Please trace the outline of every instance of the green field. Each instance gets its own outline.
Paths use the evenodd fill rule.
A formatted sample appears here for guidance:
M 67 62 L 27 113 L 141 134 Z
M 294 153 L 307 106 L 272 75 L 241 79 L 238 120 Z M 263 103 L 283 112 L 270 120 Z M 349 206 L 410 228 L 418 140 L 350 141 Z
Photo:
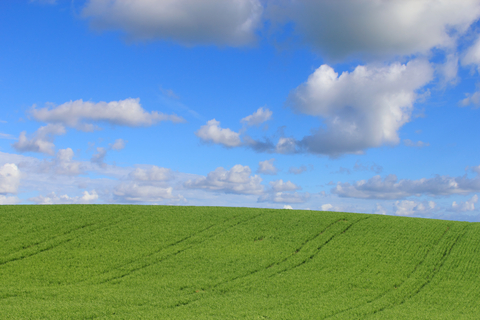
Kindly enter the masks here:
M 0 206 L 0 319 L 247 319 L 480 319 L 480 223 L 473 223 L 348 213 L 241 208 L 95 205 L 57 205 L 53 206 Z

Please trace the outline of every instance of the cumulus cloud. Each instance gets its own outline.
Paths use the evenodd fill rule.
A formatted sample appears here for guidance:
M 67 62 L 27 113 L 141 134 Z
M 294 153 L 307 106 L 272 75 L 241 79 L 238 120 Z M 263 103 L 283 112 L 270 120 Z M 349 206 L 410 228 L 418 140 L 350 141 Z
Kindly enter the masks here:
M 293 209 L 291 205 L 285 205 L 284 204 L 283 209 Z
M 140 104 L 140 99 L 135 99 L 129 98 L 129 99 L 107 102 L 85 102 L 82 100 L 70 101 L 56 107 L 48 107 L 37 109 L 35 105 L 29 111 L 35 120 L 50 123 L 55 123 L 85 131 L 93 131 L 99 128 L 93 123 L 100 122 L 105 122 L 113 125 L 117 125 L 133 127 L 144 126 L 150 126 L 162 121 L 171 121 L 175 123 L 184 122 L 184 119 L 175 115 L 167 115 L 156 111 L 148 112 L 143 109 Z
M 420 148 L 425 147 L 430 145 L 431 144 L 420 141 L 415 142 L 409 139 L 402 140 L 404 141 L 405 146 L 410 147 L 416 147 Z
M 398 179 L 396 175 L 390 174 L 383 179 L 378 175 L 373 177 L 368 180 L 361 180 L 351 184 L 338 182 L 336 186 L 331 192 L 342 197 L 365 199 L 402 199 L 411 196 L 431 195 L 432 196 L 442 196 L 458 194 L 467 194 L 480 191 L 480 177 L 470 178 L 466 176 L 458 177 L 440 176 L 438 175 L 433 178 L 428 179 L 424 178 L 418 180 Z
M 275 152 L 282 154 L 292 154 L 298 152 L 297 142 L 294 138 L 288 137 L 290 138 L 280 137 L 275 148 Z
M 396 215 L 406 216 L 426 214 L 432 212 L 436 208 L 436 204 L 432 201 L 425 202 L 420 202 L 412 200 L 404 200 L 402 201 L 396 201 L 394 206 L 396 211 L 395 212 Z
M 478 201 L 478 196 L 475 194 L 472 198 L 464 202 L 457 203 L 456 201 L 453 201 L 451 208 L 452 211 L 460 212 L 473 211 L 475 210 L 475 203 L 479 202 Z
M 11 163 L 7 163 L 0 167 L 0 194 L 6 194 L 10 193 L 13 194 L 17 193 L 20 181 L 20 172 L 18 168 L 15 164 Z
M 286 181 L 285 183 L 282 179 L 278 180 L 269 182 L 269 184 L 272 190 L 275 192 L 291 191 L 303 189 L 301 187 L 296 185 L 290 181 Z
M 0 195 L 0 205 L 11 205 L 16 204 L 20 202 L 20 200 L 18 197 L 14 196 L 10 196 Z
M 70 148 L 62 149 L 58 151 L 56 155 L 54 160 L 50 164 L 56 174 L 65 175 L 78 175 L 84 173 L 84 168 L 81 162 L 73 161 L 74 151 Z
M 480 4 L 477 0 L 449 1 L 425 0 L 421 1 L 413 0 L 396 0 L 384 1 L 353 0 L 335 1 L 325 0 L 313 1 L 305 0 L 295 1 L 287 0 L 273 2 L 274 4 L 280 2 L 282 6 L 272 6 L 271 15 L 273 20 L 286 19 L 294 22 L 297 33 L 303 36 L 304 40 L 318 49 L 327 57 L 333 59 L 342 59 L 346 57 L 355 55 L 381 57 L 426 53 L 433 48 L 446 48 L 455 45 L 456 36 L 466 31 L 469 26 L 480 17 Z
M 57 124 L 49 124 L 46 126 L 41 127 L 29 138 L 27 138 L 26 131 L 21 132 L 17 142 L 11 145 L 19 152 L 32 152 L 45 153 L 50 155 L 54 155 L 55 151 L 54 152 L 55 146 L 53 142 L 56 135 L 62 135 L 66 133 L 64 126 Z
M 211 142 L 221 144 L 226 147 L 237 147 L 241 145 L 240 134 L 229 129 L 220 127 L 220 122 L 213 119 L 208 121 L 206 125 L 203 126 L 194 134 L 205 142 Z
M 292 138 L 281 138 L 277 145 L 277 153 L 292 153 L 300 150 L 311 153 L 337 156 L 346 153 L 361 153 L 364 149 L 381 146 L 385 144 L 392 145 L 399 143 L 398 130 L 410 120 L 414 102 L 417 98 L 416 91 L 432 80 L 434 70 L 428 62 L 421 60 L 412 60 L 406 64 L 394 63 L 390 65 L 382 66 L 370 65 L 358 66 L 351 72 L 343 72 L 340 76 L 329 65 L 321 65 L 305 82 L 290 93 L 287 103 L 297 112 L 319 117 L 323 119 L 325 125 L 300 141 L 296 141 Z
M 234 1 L 214 0 L 162 0 L 158 1 L 144 0 L 131 1 L 127 0 L 89 0 L 82 12 L 83 16 L 90 19 L 92 26 L 97 29 L 121 29 L 132 39 L 138 40 L 159 39 L 172 40 L 186 45 L 209 44 L 240 46 L 251 43 L 255 38 L 255 30 L 259 25 L 263 8 L 258 0 L 238 0 Z
M 311 195 L 307 192 L 303 193 L 293 192 L 295 193 L 279 192 L 275 192 L 271 193 L 267 193 L 260 196 L 257 201 L 260 202 L 284 203 L 304 203 L 309 200 L 310 196 Z
M 205 177 L 194 180 L 189 180 L 184 183 L 185 188 L 198 189 L 202 189 L 212 191 L 239 194 L 262 194 L 264 189 L 263 185 L 261 185 L 262 178 L 257 175 L 251 176 L 251 170 L 248 166 L 244 166 L 237 164 L 229 170 L 220 167 L 211 172 Z
M 98 199 L 98 195 L 95 190 L 90 191 L 92 192 L 84 191 L 82 196 L 72 197 L 67 195 L 63 195 L 57 196 L 55 192 L 53 192 L 45 196 L 40 195 L 40 196 L 30 198 L 27 200 L 39 204 L 83 204 L 90 203 Z
M 273 163 L 275 160 L 273 157 L 272 159 L 259 162 L 259 167 L 257 171 L 257 173 L 271 175 L 276 175 L 278 170 L 274 165 Z
M 250 126 L 254 125 L 257 126 L 269 120 L 272 116 L 273 112 L 266 108 L 261 107 L 255 112 L 253 114 L 241 119 L 241 122 L 247 124 L 245 125 Z
M 113 193 L 117 200 L 121 202 L 158 202 L 162 201 L 166 199 L 173 199 L 174 195 L 172 194 L 173 188 L 168 186 L 167 188 L 151 185 L 142 185 L 135 183 L 122 183 L 114 189 Z
M 158 167 L 153 165 L 145 169 L 143 168 L 137 168 L 128 174 L 131 180 L 138 181 L 166 181 L 171 179 L 173 175 L 171 169 Z

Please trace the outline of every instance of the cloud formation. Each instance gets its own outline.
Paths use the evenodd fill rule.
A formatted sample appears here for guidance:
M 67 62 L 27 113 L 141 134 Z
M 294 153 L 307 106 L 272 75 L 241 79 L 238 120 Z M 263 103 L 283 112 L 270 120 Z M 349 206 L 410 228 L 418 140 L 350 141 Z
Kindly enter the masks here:
M 20 181 L 20 172 L 17 166 L 11 163 L 7 163 L 0 167 L 0 194 L 13 194 L 17 193 Z
M 307 192 L 303 193 L 293 192 L 295 193 L 279 192 L 274 192 L 270 193 L 267 193 L 260 196 L 257 201 L 260 203 L 260 202 L 283 203 L 304 203 L 309 200 L 310 196 L 311 195 Z
M 275 192 L 293 191 L 302 189 L 301 187 L 296 185 L 290 181 L 288 181 L 284 182 L 281 178 L 280 180 L 272 181 L 269 182 L 269 184 L 272 190 Z
M 152 185 L 143 185 L 135 183 L 122 183 L 114 189 L 113 193 L 118 203 L 119 202 L 160 202 L 166 199 L 172 199 L 176 197 L 172 194 L 173 188 L 171 187 L 163 187 Z
M 433 178 L 428 179 L 424 178 L 417 180 L 412 180 L 406 179 L 398 180 L 397 175 L 391 174 L 383 179 L 378 175 L 366 180 L 361 180 L 351 184 L 338 182 L 331 192 L 341 197 L 364 199 L 403 199 L 410 196 L 420 196 L 424 195 L 437 196 L 445 196 L 459 194 L 467 194 L 475 192 L 480 192 L 480 176 L 478 175 L 474 178 L 469 178 L 466 176 L 458 177 L 440 176 L 438 175 Z
M 244 166 L 237 164 L 229 170 L 220 167 L 209 173 L 206 177 L 202 177 L 195 180 L 189 180 L 184 183 L 184 187 L 192 189 L 202 189 L 212 191 L 239 194 L 254 194 L 258 195 L 263 193 L 264 187 L 261 183 L 262 178 L 257 175 L 251 176 L 251 170 L 248 166 Z
M 292 153 L 301 151 L 310 153 L 336 156 L 347 153 L 360 153 L 367 148 L 378 147 L 385 144 L 394 145 L 399 142 L 398 131 L 402 126 L 410 120 L 414 102 L 418 99 L 416 92 L 433 79 L 433 69 L 428 62 L 421 60 L 413 60 L 405 64 L 395 63 L 385 66 L 368 65 L 358 66 L 351 72 L 344 72 L 340 75 L 327 65 L 321 65 L 305 82 L 290 93 L 287 103 L 297 112 L 322 118 L 325 125 L 300 141 L 296 141 L 292 138 L 281 138 L 277 145 L 277 153 Z
M 246 124 L 248 126 L 253 126 L 253 125 L 257 126 L 269 120 L 271 120 L 270 119 L 272 115 L 274 113 L 267 108 L 260 107 L 256 112 L 242 119 L 241 118 L 241 122 Z
M 67 195 L 63 195 L 57 196 L 55 192 L 53 192 L 46 196 L 38 195 L 40 196 L 30 198 L 27 200 L 39 204 L 85 204 L 90 203 L 98 199 L 98 195 L 96 191 L 92 190 L 92 192 L 84 191 L 82 196 L 72 197 Z
M 453 201 L 451 208 L 451 211 L 461 212 L 474 211 L 475 209 L 475 203 L 479 202 L 478 201 L 478 196 L 475 194 L 472 198 L 464 202 L 457 203 L 456 201 Z
M 436 203 L 433 201 L 426 201 L 422 202 L 411 200 L 405 200 L 401 201 L 396 201 L 394 205 L 395 209 L 395 215 L 405 216 L 418 215 L 423 215 L 432 212 L 436 207 Z
M 41 127 L 29 138 L 27 138 L 26 131 L 21 132 L 17 142 L 12 144 L 13 148 L 19 152 L 34 152 L 43 153 L 51 155 L 55 155 L 55 146 L 53 142 L 56 135 L 62 135 L 66 133 L 64 126 L 60 124 L 49 124 L 46 126 Z
M 165 181 L 170 180 L 173 176 L 171 169 L 166 168 L 162 168 L 157 166 L 152 165 L 147 168 L 137 168 L 129 173 L 129 178 L 135 181 Z
M 322 52 L 324 56 L 333 60 L 343 59 L 350 56 L 360 55 L 366 57 L 386 57 L 408 55 L 420 53 L 425 54 L 433 48 L 448 48 L 454 46 L 456 37 L 466 31 L 469 26 L 480 17 L 480 4 L 477 0 L 449 1 L 425 0 L 421 1 L 413 0 L 391 0 L 387 1 L 351 0 L 336 1 L 324 0 L 311 1 L 307 0 L 272 1 L 270 13 L 273 20 L 293 21 L 296 31 L 305 41 Z
M 233 1 L 215 0 L 161 0 L 157 1 L 145 0 L 112 0 L 108 1 L 102 0 L 89 0 L 81 12 L 83 16 L 90 19 L 92 26 L 97 29 L 106 30 L 111 29 L 115 30 L 119 29 L 124 31 L 130 39 L 139 40 L 159 39 L 164 40 L 170 40 L 187 45 L 208 44 L 235 46 L 242 46 L 252 43 L 255 38 L 255 31 L 259 25 L 263 8 L 258 0 L 237 0 Z
M 211 142 L 215 143 L 220 144 L 226 147 L 239 147 L 242 143 L 240 138 L 240 134 L 229 129 L 220 127 L 220 122 L 213 119 L 208 121 L 206 125 L 203 126 L 194 134 L 205 142 Z
M 273 157 L 272 159 L 259 162 L 259 167 L 257 171 L 257 173 L 271 175 L 276 175 L 278 171 L 278 170 L 273 163 L 275 160 Z
M 50 123 L 61 124 L 65 126 L 75 128 L 82 131 L 93 131 L 99 127 L 93 124 L 99 122 L 104 122 L 113 125 L 127 126 L 131 127 L 150 126 L 162 121 L 171 121 L 175 123 L 184 122 L 184 119 L 175 115 L 167 115 L 156 111 L 148 112 L 143 109 L 140 104 L 140 99 L 135 99 L 129 98 L 129 99 L 107 102 L 85 102 L 82 100 L 70 101 L 56 107 L 48 107 L 37 109 L 34 105 L 29 111 L 35 120 Z

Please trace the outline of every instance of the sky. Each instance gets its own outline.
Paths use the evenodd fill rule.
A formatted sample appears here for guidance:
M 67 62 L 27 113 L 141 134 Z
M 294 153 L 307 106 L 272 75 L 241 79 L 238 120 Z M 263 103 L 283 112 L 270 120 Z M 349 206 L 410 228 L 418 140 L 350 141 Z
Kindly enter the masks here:
M 0 2 L 0 204 L 67 204 L 74 203 L 258 207 L 265 208 L 342 211 L 480 222 L 480 124 L 480 0 L 316 0 L 21 0 Z

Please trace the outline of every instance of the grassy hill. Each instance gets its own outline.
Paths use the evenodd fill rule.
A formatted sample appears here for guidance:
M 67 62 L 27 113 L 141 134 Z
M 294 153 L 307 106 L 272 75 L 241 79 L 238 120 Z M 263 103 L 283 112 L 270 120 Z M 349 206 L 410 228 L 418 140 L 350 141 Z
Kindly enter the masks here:
M 0 319 L 90 319 L 95 318 L 142 319 L 480 319 L 480 223 L 472 223 L 347 213 L 239 208 L 92 205 L 58 205 L 54 206 L 0 206 Z

